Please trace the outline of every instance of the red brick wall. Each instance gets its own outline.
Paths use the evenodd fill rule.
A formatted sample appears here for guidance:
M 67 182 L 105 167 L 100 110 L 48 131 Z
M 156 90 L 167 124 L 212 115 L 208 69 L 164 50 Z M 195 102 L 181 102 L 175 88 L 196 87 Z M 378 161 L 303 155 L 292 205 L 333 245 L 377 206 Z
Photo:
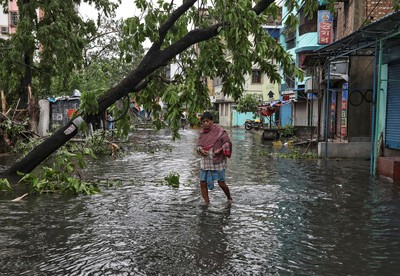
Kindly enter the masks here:
M 378 20 L 388 14 L 393 12 L 393 6 L 391 0 L 350 0 L 343 2 L 339 2 L 335 4 L 336 15 L 335 20 L 336 20 L 335 24 L 336 28 L 335 33 L 335 41 L 340 39 L 356 31 L 364 24 Z
M 369 20 L 374 21 L 375 21 L 383 17 L 389 13 L 393 12 L 393 7 L 392 0 L 369 0 L 367 1 L 366 16 L 369 16 Z

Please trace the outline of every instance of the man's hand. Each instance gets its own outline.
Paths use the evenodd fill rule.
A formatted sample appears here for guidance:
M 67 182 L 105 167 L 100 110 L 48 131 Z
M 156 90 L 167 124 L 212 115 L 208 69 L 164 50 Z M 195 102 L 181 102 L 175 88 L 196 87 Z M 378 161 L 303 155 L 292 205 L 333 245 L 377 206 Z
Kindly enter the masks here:
M 215 149 L 214 154 L 216 154 L 216 155 L 222 152 L 222 148 L 216 150 Z
M 208 155 L 208 151 L 205 150 L 200 147 L 199 147 L 197 151 L 199 155 L 203 156 L 207 156 Z

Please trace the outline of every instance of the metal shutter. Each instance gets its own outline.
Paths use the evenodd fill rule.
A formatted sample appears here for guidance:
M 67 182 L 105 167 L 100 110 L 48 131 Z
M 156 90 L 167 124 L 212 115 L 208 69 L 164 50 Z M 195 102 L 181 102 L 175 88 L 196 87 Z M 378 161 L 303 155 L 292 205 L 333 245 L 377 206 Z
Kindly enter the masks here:
M 388 71 L 388 78 L 387 105 L 386 124 L 386 128 L 385 143 L 386 147 L 394 149 L 400 149 L 400 61 L 395 61 L 397 62 L 389 64 Z

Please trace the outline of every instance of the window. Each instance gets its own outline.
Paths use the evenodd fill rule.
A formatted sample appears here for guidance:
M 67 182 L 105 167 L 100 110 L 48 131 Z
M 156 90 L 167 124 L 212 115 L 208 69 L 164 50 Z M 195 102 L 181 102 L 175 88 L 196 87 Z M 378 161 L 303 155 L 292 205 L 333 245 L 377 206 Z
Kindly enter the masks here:
M 253 70 L 252 71 L 252 83 L 255 84 L 260 84 L 261 82 L 261 71 L 257 69 Z
M 287 49 L 291 49 L 295 47 L 295 42 L 296 32 L 293 30 L 291 31 L 286 32 L 285 37 L 286 47 Z
M 303 7 L 300 11 L 300 20 L 299 31 L 299 35 L 301 35 L 312 32 L 317 32 L 317 20 L 318 16 L 317 12 L 314 12 L 311 19 L 309 16 L 305 14 L 304 8 Z
M 17 11 L 10 11 L 10 25 L 12 26 L 16 26 L 18 23 L 19 19 L 19 15 Z

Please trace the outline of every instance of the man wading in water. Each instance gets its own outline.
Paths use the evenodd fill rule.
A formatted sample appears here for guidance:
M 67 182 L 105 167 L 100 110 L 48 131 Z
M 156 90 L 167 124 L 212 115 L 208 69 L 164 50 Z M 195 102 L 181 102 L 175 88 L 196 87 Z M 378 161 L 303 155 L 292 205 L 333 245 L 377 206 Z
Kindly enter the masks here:
M 225 170 L 227 162 L 227 157 L 231 157 L 232 143 L 226 131 L 221 126 L 213 124 L 213 115 L 209 112 L 204 112 L 200 119 L 202 124 L 203 129 L 200 133 L 198 144 L 197 153 L 202 156 L 200 163 L 200 183 L 202 196 L 207 204 L 209 203 L 208 189 L 212 190 L 214 187 L 214 181 L 217 181 L 219 185 L 224 192 L 229 202 L 233 201 L 229 189 L 225 182 Z

